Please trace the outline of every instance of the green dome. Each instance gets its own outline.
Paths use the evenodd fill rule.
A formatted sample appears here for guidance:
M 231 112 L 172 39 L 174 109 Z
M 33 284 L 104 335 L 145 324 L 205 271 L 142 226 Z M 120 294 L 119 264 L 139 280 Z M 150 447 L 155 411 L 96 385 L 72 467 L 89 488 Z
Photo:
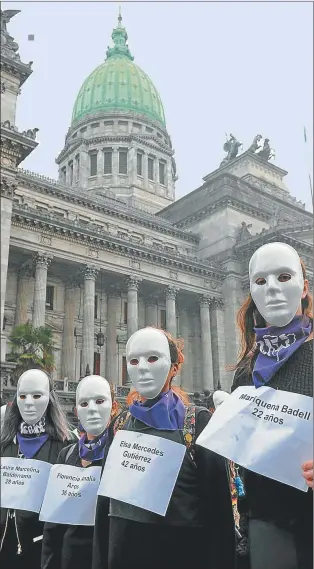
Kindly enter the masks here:
M 82 85 L 73 108 L 72 119 L 72 126 L 83 118 L 100 112 L 123 111 L 135 112 L 161 124 L 165 128 L 165 117 L 162 103 L 159 95 L 150 78 L 133 62 L 133 58 L 126 43 L 128 38 L 126 30 L 121 25 L 121 15 L 119 15 L 118 27 L 113 30 L 112 37 L 115 47 L 107 49 L 106 60 L 92 72 Z

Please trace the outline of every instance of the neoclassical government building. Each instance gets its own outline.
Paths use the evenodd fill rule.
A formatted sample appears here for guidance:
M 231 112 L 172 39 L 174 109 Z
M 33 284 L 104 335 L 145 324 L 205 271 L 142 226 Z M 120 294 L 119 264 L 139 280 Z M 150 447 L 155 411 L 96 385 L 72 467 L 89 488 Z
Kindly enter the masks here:
M 147 74 L 137 66 L 127 44 L 127 33 L 120 16 L 104 61 L 99 53 L 99 65 L 83 83 L 73 107 L 72 120 L 67 132 L 63 149 L 56 159 L 59 170 L 58 181 L 24 170 L 22 161 L 32 152 L 36 152 L 36 128 L 21 132 L 15 122 L 16 108 L 26 80 L 31 81 L 32 65 L 21 62 L 17 44 L 7 30 L 13 10 L 1 13 L 1 359 L 3 383 L 9 389 L 5 358 L 10 349 L 7 339 L 15 325 L 29 321 L 35 326 L 47 325 L 54 333 L 56 369 L 54 373 L 57 389 L 65 394 L 75 389 L 75 383 L 88 371 L 101 374 L 119 386 L 128 386 L 125 353 L 126 339 L 136 330 L 147 325 L 159 326 L 184 339 L 186 361 L 179 381 L 190 392 L 217 388 L 230 389 L 232 374 L 226 367 L 236 362 L 238 346 L 235 314 L 248 293 L 248 261 L 253 252 L 263 243 L 280 240 L 295 247 L 305 261 L 311 278 L 313 249 L 312 215 L 290 193 L 284 181 L 287 172 L 251 149 L 228 155 L 220 166 L 204 178 L 202 185 L 175 201 L 176 163 L 160 95 Z

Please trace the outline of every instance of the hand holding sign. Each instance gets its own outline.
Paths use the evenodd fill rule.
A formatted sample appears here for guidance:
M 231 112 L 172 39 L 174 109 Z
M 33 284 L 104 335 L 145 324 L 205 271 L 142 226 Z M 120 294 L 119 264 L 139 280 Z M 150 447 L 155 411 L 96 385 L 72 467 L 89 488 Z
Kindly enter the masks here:
M 196 443 L 221 455 L 250 470 L 307 492 L 307 487 L 301 472 L 301 464 L 313 454 L 313 413 L 312 409 L 313 401 L 311 397 L 273 389 L 265 386 L 258 389 L 251 387 L 238 387 L 216 411 L 208 424 L 197 440 Z M 311 482 L 309 473 L 307 479 Z

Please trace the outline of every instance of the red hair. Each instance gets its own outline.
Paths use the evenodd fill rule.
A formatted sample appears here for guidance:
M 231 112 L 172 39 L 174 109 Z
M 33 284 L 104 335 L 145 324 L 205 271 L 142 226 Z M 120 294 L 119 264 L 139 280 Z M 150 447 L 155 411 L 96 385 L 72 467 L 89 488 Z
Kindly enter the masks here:
M 183 353 L 184 343 L 183 339 L 176 339 L 172 337 L 170 333 L 159 328 L 150 326 L 149 328 L 153 328 L 162 332 L 166 337 L 168 341 L 172 365 L 171 368 L 172 369 L 174 365 L 177 365 L 177 373 L 180 373 L 182 365 L 184 361 L 184 355 Z M 172 385 L 173 376 L 170 381 L 170 389 L 181 399 L 185 406 L 189 406 L 190 402 L 188 394 L 180 387 L 176 385 Z M 129 407 L 134 401 L 142 401 L 143 399 L 141 395 L 135 390 L 129 391 L 126 402 Z

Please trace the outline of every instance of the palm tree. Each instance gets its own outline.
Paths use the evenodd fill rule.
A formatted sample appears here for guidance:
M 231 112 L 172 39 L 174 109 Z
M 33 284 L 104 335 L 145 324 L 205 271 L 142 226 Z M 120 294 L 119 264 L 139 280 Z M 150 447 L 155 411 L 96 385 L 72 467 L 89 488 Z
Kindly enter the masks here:
M 34 367 L 43 369 L 49 372 L 55 370 L 53 350 L 54 350 L 53 334 L 51 328 L 43 327 L 34 328 L 30 322 L 16 326 L 13 330 L 9 339 L 12 346 L 12 351 L 8 355 L 7 360 L 16 363 L 17 365 L 12 375 L 16 378 L 20 376 L 25 371 Z

